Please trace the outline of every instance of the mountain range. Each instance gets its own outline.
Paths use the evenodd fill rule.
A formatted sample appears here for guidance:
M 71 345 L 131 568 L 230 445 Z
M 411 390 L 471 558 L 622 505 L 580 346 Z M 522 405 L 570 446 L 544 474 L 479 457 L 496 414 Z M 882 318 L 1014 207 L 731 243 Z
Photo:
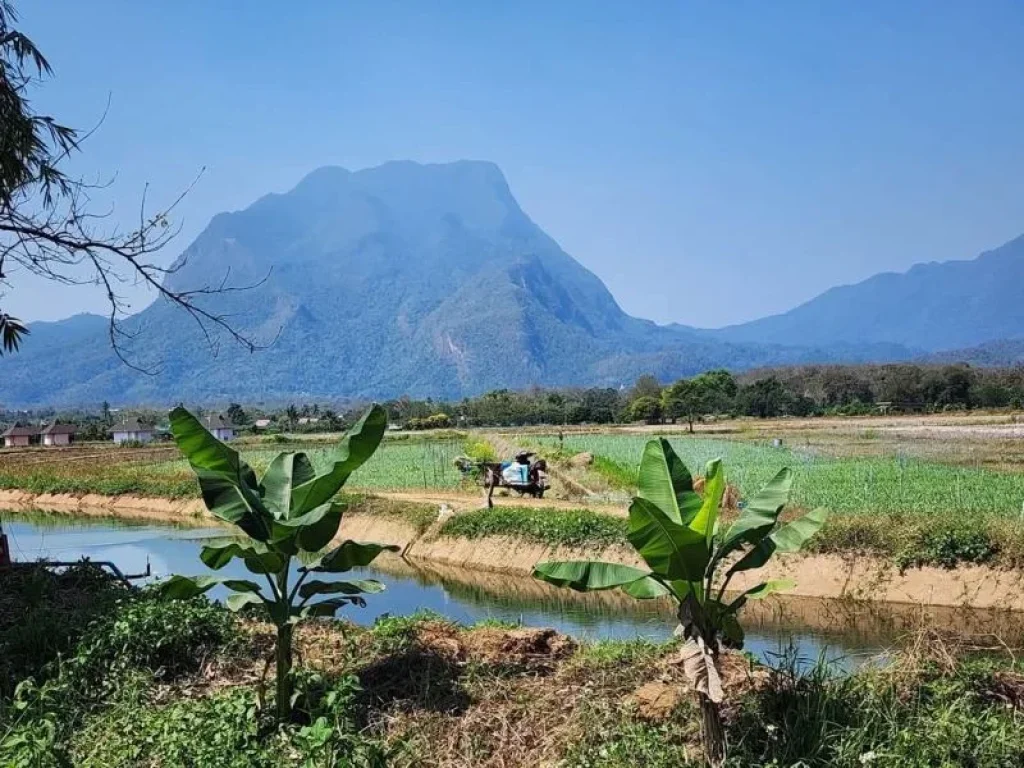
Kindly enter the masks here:
M 621 386 L 648 372 L 666 380 L 720 366 L 739 370 L 769 365 L 899 360 L 994 344 L 1011 351 L 1024 336 L 1024 236 L 971 261 L 922 264 L 905 273 L 878 275 L 856 285 L 834 288 L 787 313 L 717 330 L 660 325 L 625 314 L 600 279 L 567 254 L 520 209 L 499 169 L 491 163 L 463 161 L 436 165 L 396 162 L 356 172 L 330 166 L 314 171 L 287 193 L 266 195 L 242 211 L 218 214 L 179 258 L 167 286 L 176 289 L 227 282 L 256 288 L 209 297 L 210 307 L 263 347 L 253 354 L 215 333 L 216 356 L 198 328 L 169 302 L 160 299 L 125 323 L 135 342 L 127 353 L 134 363 L 160 372 L 148 376 L 123 365 L 109 348 L 105 318 L 82 314 L 57 323 L 34 323 L 20 353 L 0 359 L 0 402 L 6 406 L 195 401 L 272 401 L 409 396 L 459 397 L 492 389 L 544 385 Z

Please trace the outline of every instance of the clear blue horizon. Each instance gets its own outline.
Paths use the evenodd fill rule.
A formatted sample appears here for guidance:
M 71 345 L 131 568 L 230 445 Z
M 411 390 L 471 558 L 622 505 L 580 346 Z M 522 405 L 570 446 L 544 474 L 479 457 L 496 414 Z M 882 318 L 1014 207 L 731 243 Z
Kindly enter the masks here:
M 693 2 L 611 3 L 306 3 L 287 8 L 261 0 L 243 4 L 20 1 L 21 25 L 53 63 L 56 76 L 32 94 L 38 109 L 84 129 L 95 124 L 111 101 L 105 119 L 73 166 L 89 177 L 117 177 L 103 202 L 113 205 L 113 220 L 131 226 L 144 185 L 152 202 L 171 200 L 205 166 L 206 173 L 178 211 L 183 234 L 160 258 L 170 263 L 219 211 L 242 209 L 266 193 L 286 191 L 317 166 L 340 165 L 354 170 L 401 158 L 431 163 L 474 158 L 498 163 L 522 208 L 570 254 L 602 278 L 626 312 L 657 321 L 714 327 L 784 311 L 831 287 L 926 261 L 970 258 L 1024 233 L 1024 45 L 1024 5 L 1007 0 L 976 4 L 933 2 L 830 4 L 799 2 L 706 4 Z M 27 320 L 46 320 L 104 308 L 104 297 L 93 289 L 60 287 L 14 274 L 4 308 Z M 140 288 L 126 288 L 138 310 L 150 300 Z

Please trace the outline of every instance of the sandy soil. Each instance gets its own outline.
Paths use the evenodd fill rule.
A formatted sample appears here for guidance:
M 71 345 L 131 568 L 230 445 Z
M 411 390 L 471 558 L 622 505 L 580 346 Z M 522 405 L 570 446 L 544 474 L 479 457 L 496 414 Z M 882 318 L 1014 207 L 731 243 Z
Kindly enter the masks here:
M 82 516 L 123 518 L 161 522 L 200 523 L 204 525 L 218 522 L 207 511 L 201 500 L 175 500 L 124 495 L 116 497 L 88 494 L 81 497 L 65 494 L 34 494 L 22 491 L 0 490 L 0 509 L 23 511 L 41 510 Z

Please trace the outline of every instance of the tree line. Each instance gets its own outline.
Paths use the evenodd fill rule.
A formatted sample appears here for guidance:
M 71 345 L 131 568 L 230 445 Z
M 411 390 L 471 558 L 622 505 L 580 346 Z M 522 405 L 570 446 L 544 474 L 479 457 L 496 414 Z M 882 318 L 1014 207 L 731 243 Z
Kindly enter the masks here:
M 429 426 L 427 422 L 432 416 L 446 426 L 506 426 L 598 424 L 632 422 L 693 424 L 710 416 L 746 416 L 764 418 L 792 416 L 859 415 L 872 413 L 933 412 L 982 408 L 1024 408 L 1024 366 L 1012 369 L 974 368 L 966 364 L 946 365 L 889 364 L 881 365 L 817 365 L 758 370 L 737 375 L 720 368 L 672 382 L 661 382 L 652 375 L 641 375 L 631 387 L 498 390 L 459 401 L 414 400 L 406 397 L 384 403 L 393 423 Z
M 520 391 L 501 389 L 461 400 L 394 398 L 383 403 L 391 424 L 411 429 L 458 428 L 462 427 L 603 424 L 632 422 L 693 424 L 711 416 L 746 416 L 762 418 L 913 412 L 922 413 L 983 408 L 1024 408 L 1024 367 L 1010 369 L 976 368 L 964 364 L 950 365 L 885 364 L 803 366 L 761 370 L 735 375 L 721 368 L 671 382 L 661 382 L 651 375 L 642 375 L 628 388 L 536 388 Z M 310 403 L 281 406 L 251 406 L 232 403 L 223 408 L 195 408 L 196 413 L 224 413 L 233 424 L 252 427 L 260 419 L 270 420 L 262 431 L 333 432 L 353 425 L 365 403 L 328 404 Z M 115 412 L 105 403 L 99 409 L 0 411 L 0 424 L 59 421 L 78 424 L 87 430 L 82 439 L 102 439 L 114 423 L 129 414 L 157 424 L 167 413 L 162 409 L 137 409 Z

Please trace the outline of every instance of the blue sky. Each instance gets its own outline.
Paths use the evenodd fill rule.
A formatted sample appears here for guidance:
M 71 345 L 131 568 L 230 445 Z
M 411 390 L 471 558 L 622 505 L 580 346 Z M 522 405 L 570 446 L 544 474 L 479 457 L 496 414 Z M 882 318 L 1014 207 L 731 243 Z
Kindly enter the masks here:
M 151 201 L 171 198 L 205 166 L 205 176 L 180 209 L 185 231 L 164 258 L 169 263 L 218 211 L 240 209 L 267 192 L 287 190 L 312 168 L 333 163 L 355 169 L 391 160 L 488 159 L 500 164 L 521 206 L 570 253 L 604 280 L 627 312 L 657 320 L 714 327 L 784 310 L 830 287 L 922 261 L 968 258 L 1024 232 L 1024 8 L 1020 2 L 643 2 L 269 2 L 21 0 L 22 25 L 50 58 L 57 76 L 34 96 L 38 107 L 78 126 L 90 127 L 112 100 L 104 123 L 74 164 L 81 173 L 118 176 L 109 201 L 126 224 L 136 219 L 139 194 L 148 181 Z M 102 297 L 88 289 L 58 288 L 16 277 L 4 307 L 26 319 L 51 319 L 104 306 Z M 136 291 L 136 309 L 149 299 Z

